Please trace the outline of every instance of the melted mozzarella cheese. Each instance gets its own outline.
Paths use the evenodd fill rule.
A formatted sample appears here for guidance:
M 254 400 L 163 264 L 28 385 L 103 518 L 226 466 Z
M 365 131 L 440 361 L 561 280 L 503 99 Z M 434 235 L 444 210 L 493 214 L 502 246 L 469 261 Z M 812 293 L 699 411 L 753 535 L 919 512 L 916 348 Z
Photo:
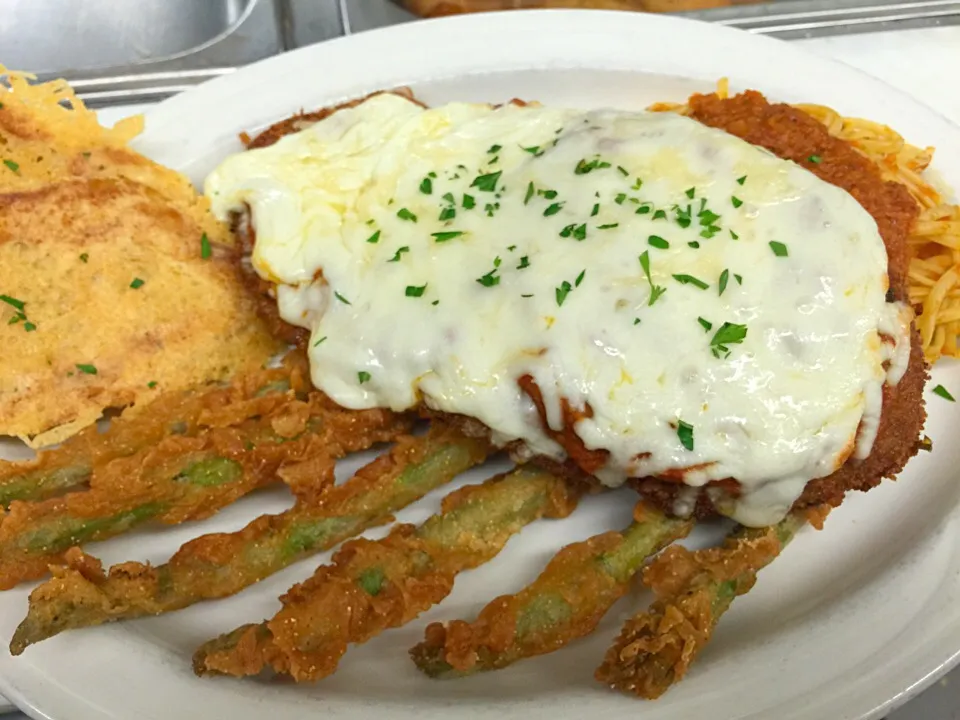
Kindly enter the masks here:
M 253 266 L 277 285 L 281 317 L 312 332 L 309 350 L 314 384 L 345 407 L 408 409 L 422 402 L 438 410 L 475 417 L 487 425 L 499 442 L 521 439 L 532 453 L 564 458 L 518 380 L 529 375 L 540 388 L 549 428 L 563 427 L 562 400 L 586 414 L 574 427 L 587 448 L 610 452 L 600 480 L 614 486 L 629 477 L 678 476 L 690 487 L 733 477 L 743 486 L 740 498 L 716 497 L 723 510 L 749 526 L 769 524 L 781 519 L 810 479 L 829 475 L 853 453 L 869 453 L 879 416 L 886 363 L 900 367 L 910 348 L 899 307 L 885 302 L 887 256 L 874 221 L 851 196 L 799 167 L 723 132 L 676 115 L 455 103 L 431 110 L 385 93 L 265 148 L 231 156 L 207 179 L 206 190 L 220 218 L 249 206 L 256 235 Z

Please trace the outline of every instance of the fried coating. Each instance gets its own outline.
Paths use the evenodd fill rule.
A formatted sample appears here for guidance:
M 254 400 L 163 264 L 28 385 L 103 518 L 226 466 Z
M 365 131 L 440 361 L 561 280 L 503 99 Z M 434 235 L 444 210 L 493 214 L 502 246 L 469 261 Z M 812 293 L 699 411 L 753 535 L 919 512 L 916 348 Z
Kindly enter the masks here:
M 394 438 L 410 429 L 410 419 L 380 409 L 353 411 L 330 408 L 329 399 L 315 391 L 300 399 L 291 392 L 268 394 L 256 399 L 258 413 L 234 426 L 205 428 L 193 437 L 172 436 L 131 456 L 114 460 L 91 475 L 90 489 L 38 502 L 13 502 L 0 525 L 0 590 L 44 575 L 50 565 L 62 563 L 65 552 L 75 545 L 113 537 L 149 520 L 169 525 L 209 517 L 227 504 L 293 470 L 299 464 L 321 459 L 328 483 L 332 482 L 334 459 Z M 311 499 L 318 493 L 316 480 L 306 485 L 290 484 L 294 493 Z
M 778 526 L 758 529 L 740 528 L 727 538 L 722 547 L 692 552 L 680 546 L 670 546 L 644 570 L 643 579 L 658 597 L 649 609 L 628 620 L 595 674 L 597 680 L 615 689 L 647 699 L 656 699 L 685 675 L 691 664 L 710 639 L 715 626 L 737 596 L 748 592 L 754 585 L 758 572 L 775 559 L 807 520 L 806 513 L 791 513 Z
M 284 606 L 272 619 L 258 625 L 245 626 L 203 645 L 194 656 L 194 670 L 199 674 L 252 675 L 267 667 L 301 681 L 315 681 L 334 672 L 349 643 L 363 643 L 386 629 L 405 624 L 448 595 L 458 572 L 473 568 L 495 557 L 510 537 L 539 517 L 565 517 L 575 508 L 583 489 L 530 466 L 451 493 L 443 500 L 442 510 L 420 526 L 398 525 L 381 541 L 358 539 L 347 543 L 335 554 L 332 564 L 320 567 L 309 580 L 293 587 L 281 600 Z
M 890 287 L 893 299 L 908 302 L 907 277 L 909 262 L 908 236 L 920 209 L 904 186 L 883 179 L 880 168 L 857 151 L 852 145 L 830 135 L 826 127 L 804 112 L 788 105 L 769 103 L 759 92 L 748 92 L 723 100 L 716 95 L 695 95 L 690 98 L 691 117 L 705 124 L 725 131 L 804 167 L 820 178 L 849 192 L 875 220 L 887 250 Z M 871 453 L 865 461 L 848 461 L 831 475 L 810 481 L 793 508 L 798 509 L 826 504 L 839 506 L 848 490 L 866 491 L 878 485 L 882 479 L 894 477 L 918 451 L 923 424 L 926 416 L 922 392 L 927 376 L 919 334 L 915 328 L 911 331 L 911 349 L 908 369 L 897 385 L 884 385 L 880 425 Z M 672 509 L 681 486 L 661 479 L 639 479 L 632 482 L 646 497 L 665 509 Z M 717 513 L 707 492 L 700 492 L 694 512 L 696 517 L 708 517 Z
M 226 228 L 217 222 L 185 177 L 130 150 L 126 144 L 139 130 L 136 121 L 113 130 L 103 129 L 63 82 L 33 85 L 14 73 L 10 80 L 13 92 L 0 85 L 0 309 L 0 434 L 18 436 L 34 448 L 62 441 L 95 422 L 105 409 L 143 403 L 161 393 L 259 368 L 282 347 L 267 332 L 235 269 L 236 244 Z M 72 110 L 60 106 L 61 100 L 72 104 Z
M 433 623 L 426 628 L 425 640 L 410 650 L 410 654 L 418 668 L 431 677 L 459 677 L 477 672 L 504 668 L 519 660 L 555 651 L 592 632 L 611 606 L 628 591 L 632 577 L 648 558 L 675 540 L 687 535 L 694 525 L 693 521 L 672 519 L 641 502 L 634 510 L 635 521 L 622 532 L 607 532 L 565 547 L 553 558 L 535 581 L 517 594 L 501 596 L 490 602 L 473 622 L 456 620 L 446 624 Z
M 309 384 L 309 370 L 305 355 L 291 352 L 284 359 L 282 367 L 241 375 L 228 385 L 214 383 L 162 394 L 141 413 L 126 413 L 112 420 L 108 432 L 101 432 L 95 427 L 87 428 L 55 449 L 41 450 L 35 459 L 22 462 L 0 461 L 0 506 L 6 508 L 14 500 L 28 501 L 41 500 L 80 488 L 88 482 L 94 470 L 118 458 L 127 457 L 152 446 L 171 436 L 193 436 L 203 427 L 226 427 L 237 424 L 262 412 L 262 402 L 257 398 L 268 393 L 292 390 L 301 395 Z
M 305 557 L 330 548 L 368 528 L 391 520 L 392 514 L 487 458 L 490 449 L 484 440 L 467 437 L 437 422 L 424 437 L 401 436 L 391 449 L 361 469 L 349 480 L 308 497 L 301 492 L 293 508 L 277 515 L 259 517 L 238 532 L 204 535 L 185 544 L 167 563 L 155 567 L 137 562 L 122 563 L 104 573 L 98 560 L 71 549 L 65 556 L 66 566 L 53 568 L 53 578 L 31 592 L 28 614 L 15 633 L 11 645 L 12 654 L 19 654 L 28 646 L 66 630 L 178 610 L 196 602 L 229 596 Z M 314 482 L 326 481 L 314 475 Z

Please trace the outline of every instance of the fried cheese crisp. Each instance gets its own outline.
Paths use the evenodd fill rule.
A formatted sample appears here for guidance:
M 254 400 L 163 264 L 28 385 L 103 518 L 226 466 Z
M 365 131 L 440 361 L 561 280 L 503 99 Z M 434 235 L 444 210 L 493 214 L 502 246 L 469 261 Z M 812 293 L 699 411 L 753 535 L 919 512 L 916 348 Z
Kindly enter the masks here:
M 280 349 L 256 314 L 254 303 L 237 277 L 233 257 L 236 245 L 228 229 L 217 222 L 185 176 L 152 162 L 127 146 L 143 126 L 140 118 L 123 121 L 111 129 L 104 128 L 63 81 L 32 85 L 26 76 L 8 72 L 0 94 L 0 434 L 18 436 L 34 448 L 62 441 L 94 422 L 108 408 L 143 404 L 159 393 L 256 369 Z

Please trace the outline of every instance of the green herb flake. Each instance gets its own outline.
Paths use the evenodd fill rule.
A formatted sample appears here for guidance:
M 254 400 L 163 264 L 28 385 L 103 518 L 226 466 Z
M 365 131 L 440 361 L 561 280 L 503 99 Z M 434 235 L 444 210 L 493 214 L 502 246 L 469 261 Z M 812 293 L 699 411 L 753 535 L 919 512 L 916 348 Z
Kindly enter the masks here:
M 456 209 L 452 207 L 448 207 L 443 209 L 437 219 L 442 222 L 451 220 L 456 217 Z
M 416 223 L 418 220 L 417 216 L 407 208 L 402 208 L 396 212 L 396 216 L 403 220 L 412 222 Z
M 600 209 L 600 205 L 599 203 L 595 203 L 591 211 L 590 216 L 590 217 L 594 217 L 598 215 Z
M 432 194 L 433 190 L 433 186 L 431 178 L 425 177 L 421 182 L 419 188 L 420 192 L 424 194 L 428 195 Z
M 719 277 L 718 287 L 719 295 L 723 294 L 727 286 L 730 274 L 728 269 L 724 269 L 721 273 Z
M 551 200 L 557 197 L 558 193 L 554 190 L 539 190 L 537 193 L 546 199 Z
M 629 172 L 623 166 L 617 165 L 617 170 L 625 177 L 629 176 Z
M 666 219 L 667 217 L 666 211 L 661 209 L 655 211 L 653 215 L 653 220 Z
M 471 184 L 471 187 L 476 187 L 479 191 L 486 192 L 495 192 L 497 183 L 502 175 L 502 171 L 496 171 L 498 172 L 480 175 L 475 178 Z
M 84 253 L 80 254 L 79 258 L 83 263 L 87 263 L 89 259 L 89 257 L 88 253 Z
M 200 243 L 201 249 L 201 259 L 209 259 L 212 255 L 212 250 L 210 241 L 206 233 L 203 233 L 201 237 Z
M 702 210 L 698 212 L 698 218 L 700 226 L 712 226 L 716 221 L 720 219 L 720 215 L 708 210 Z
M 363 384 L 371 380 L 371 373 L 364 371 L 359 371 L 357 374 L 359 384 Z
M 534 195 L 535 193 L 535 187 L 532 181 L 528 185 L 526 193 L 524 200 L 524 205 L 527 205 Z
M 134 278 L 129 287 L 132 289 L 138 289 L 144 285 L 145 281 L 140 278 Z
M 942 385 L 937 385 L 932 392 L 938 396 L 951 402 L 955 402 L 955 399 L 949 391 Z
M 338 292 L 335 292 L 335 297 L 341 302 L 348 305 L 352 305 L 352 303 L 342 295 Z
M 568 281 L 563 281 L 559 287 L 557 287 L 555 292 L 556 302 L 558 306 L 562 306 L 567 296 L 571 291 L 573 289 L 571 285 Z
M 558 203 L 553 203 L 543 212 L 543 216 L 548 217 L 557 214 L 562 208 L 564 204 L 562 201 Z
M 381 235 L 381 231 L 377 229 L 371 236 L 367 238 L 366 242 L 372 244 L 376 244 L 379 240 Z
M 703 327 L 705 332 L 709 332 L 713 326 L 711 322 L 701 317 L 697 318 L 699 324 Z
M 575 287 L 579 287 L 581 284 L 585 276 L 585 269 L 578 274 L 574 284 Z
M 154 389 L 157 385 L 157 381 L 151 381 L 147 383 L 147 387 L 150 389 Z
M 2 162 L 8 169 L 15 173 L 19 173 L 20 165 L 12 160 L 6 159 Z
M 692 199 L 695 197 L 695 193 L 696 193 L 695 187 L 690 187 L 692 188 L 687 189 L 684 194 L 685 194 L 687 198 Z
M 616 228 L 619 226 L 619 223 L 610 223 L 606 224 L 597 226 L 598 231 L 599 230 L 604 230 Z
M 734 277 L 736 281 L 739 285 L 742 285 L 743 279 L 741 275 L 739 274 L 734 274 Z
M 465 234 L 464 231 L 444 231 L 440 232 L 431 233 L 431 235 L 437 243 L 445 242 L 461 236 Z
M 94 365 L 90 364 L 76 364 L 75 366 L 82 374 L 97 375 L 98 371 Z
M 616 204 L 621 205 L 623 204 L 627 197 L 626 193 L 620 193 L 616 194 L 615 200 L 614 200 Z
M 640 264 L 651 287 L 651 292 L 648 301 L 648 306 L 653 306 L 657 299 L 666 292 L 666 288 L 662 286 L 658 286 L 653 283 L 650 270 L 649 251 L 644 251 L 639 257 Z
M 36 330 L 37 328 L 36 324 L 32 323 L 34 322 L 27 321 L 24 324 L 24 330 L 27 332 L 31 332 Z
M 496 266 L 494 269 L 479 278 L 476 279 L 476 282 L 487 288 L 493 287 L 500 284 L 500 277 L 496 275 L 497 271 L 498 271 Z
M 817 164 L 821 163 L 822 159 L 821 155 L 814 154 L 812 155 L 811 155 L 807 158 L 810 163 Z
M 22 312 L 25 306 L 25 302 L 7 295 L 0 294 L 0 302 L 3 302 L 9 305 Z
M 736 181 L 739 185 L 743 186 L 747 178 L 747 176 L 745 175 L 737 179 Z
M 395 252 L 394 256 L 386 262 L 398 262 L 403 254 L 409 252 L 410 248 L 407 246 L 402 246 Z
M 405 291 L 405 296 L 417 298 L 422 297 L 428 284 L 425 284 L 421 286 L 406 286 Z
M 701 244 L 697 241 L 692 241 L 687 243 L 688 247 L 695 249 L 699 249 Z
M 714 335 L 710 341 L 711 351 L 714 357 L 720 358 L 721 355 L 727 357 L 731 354 L 727 345 L 742 343 L 747 334 L 747 326 L 725 322 Z
M 648 204 L 642 204 L 635 212 L 635 214 L 640 215 L 649 214 L 653 207 Z
M 544 151 L 541 150 L 539 146 L 530 146 L 521 148 L 526 152 L 531 154 L 535 157 L 538 157 L 544 154 Z
M 732 239 L 735 240 L 739 240 L 739 235 L 732 230 L 729 231 L 729 232 Z
M 465 209 L 473 209 L 475 206 L 475 198 L 471 195 L 464 193 L 462 203 L 462 207 Z
M 611 163 L 603 161 L 598 158 L 595 158 L 589 162 L 582 158 L 577 164 L 574 171 L 576 175 L 582 175 L 587 174 L 596 169 L 608 168 L 611 167 Z
M 689 274 L 673 274 L 672 277 L 678 282 L 685 285 L 688 284 L 692 285 L 702 290 L 708 289 L 709 284 Z
M 517 270 L 528 268 L 530 264 L 528 256 L 522 256 L 520 259 L 520 262 L 516 267 Z
M 667 249 L 671 246 L 668 241 L 661 237 L 656 235 L 650 235 L 648 238 L 648 243 L 649 245 L 659 249 Z
M 328 339 L 328 336 L 323 336 L 315 342 L 314 342 L 313 346 L 316 347 L 318 346 Z
M 681 445 L 689 451 L 693 451 L 694 447 L 694 430 L 693 426 L 681 420 L 679 420 L 677 428 L 677 435 Z
M 735 196 L 731 196 L 731 203 L 734 208 L 739 208 L 743 205 L 743 201 L 739 199 L 739 198 Z
M 639 317 L 635 317 L 633 323 L 634 326 L 638 325 L 641 323 L 641 319 Z
M 587 235 L 587 228 L 586 224 L 580 224 L 574 228 L 573 233 L 573 238 L 579 241 L 583 241 Z
M 771 241 L 769 245 L 775 256 L 780 257 L 788 257 L 788 251 L 787 246 L 783 243 L 776 241 Z

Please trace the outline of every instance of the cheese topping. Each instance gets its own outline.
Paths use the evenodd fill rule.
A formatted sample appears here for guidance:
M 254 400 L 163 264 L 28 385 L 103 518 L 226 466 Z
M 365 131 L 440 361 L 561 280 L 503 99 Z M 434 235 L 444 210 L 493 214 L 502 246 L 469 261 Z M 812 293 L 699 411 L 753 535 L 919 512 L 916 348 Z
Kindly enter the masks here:
M 403 98 L 385 93 L 265 148 L 230 156 L 207 180 L 206 191 L 221 219 L 249 205 L 256 236 L 254 267 L 277 285 L 281 317 L 312 332 L 309 350 L 314 384 L 345 407 L 408 409 L 418 404 L 482 420 L 500 443 L 520 439 L 532 453 L 565 458 L 518 381 L 526 375 L 538 384 L 549 428 L 563 428 L 563 401 L 582 414 L 574 429 L 587 448 L 610 452 L 599 479 L 614 486 L 629 477 L 668 476 L 694 486 L 734 477 L 742 486 L 740 498 L 716 497 L 722 510 L 747 525 L 766 525 L 780 520 L 811 479 L 830 474 L 853 454 L 868 455 L 878 425 L 886 366 L 901 373 L 910 344 L 902 306 L 885 302 L 887 256 L 874 220 L 849 194 L 789 162 L 722 132 L 677 115 L 456 103 L 426 110 Z

